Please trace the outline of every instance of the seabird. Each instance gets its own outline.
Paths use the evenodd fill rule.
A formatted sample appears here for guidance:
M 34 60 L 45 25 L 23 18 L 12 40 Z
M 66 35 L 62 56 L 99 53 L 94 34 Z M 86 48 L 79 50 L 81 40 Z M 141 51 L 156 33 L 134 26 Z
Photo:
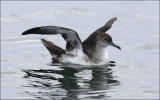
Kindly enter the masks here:
M 27 30 L 22 33 L 22 35 L 33 34 L 51 35 L 60 34 L 65 39 L 66 43 L 66 48 L 65 50 L 54 44 L 53 42 L 42 39 L 41 40 L 44 45 L 48 50 L 50 53 L 52 57 L 53 62 L 66 62 L 77 63 L 82 64 L 99 65 L 103 65 L 108 63 L 108 57 L 107 46 L 111 45 L 121 50 L 120 46 L 116 45 L 113 41 L 111 36 L 108 34 L 104 32 L 108 31 L 111 28 L 113 23 L 117 20 L 117 17 L 113 17 L 115 18 L 110 19 L 105 25 L 99 28 L 90 35 L 87 39 L 82 42 L 78 35 L 78 33 L 74 30 L 67 28 L 56 26 L 45 26 L 32 28 Z

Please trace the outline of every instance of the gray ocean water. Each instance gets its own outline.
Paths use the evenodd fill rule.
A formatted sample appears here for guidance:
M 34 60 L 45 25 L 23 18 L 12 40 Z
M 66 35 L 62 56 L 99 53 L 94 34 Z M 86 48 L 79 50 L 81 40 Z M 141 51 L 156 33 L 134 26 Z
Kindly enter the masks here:
M 73 100 L 95 100 L 118 99 L 159 99 L 159 1 L 74 1 L 76 2 L 70 1 L 2 1 L 1 4 L 1 99 L 53 99 L 58 100 L 62 99 Z M 58 64 L 56 65 L 51 63 L 51 56 L 47 50 L 40 41 L 41 37 L 54 42 L 57 45 L 63 48 L 65 47 L 65 42 L 60 35 L 32 35 L 22 36 L 21 33 L 26 30 L 33 27 L 51 25 L 61 26 L 73 29 L 77 31 L 82 41 L 86 39 L 91 33 L 104 24 L 112 17 L 118 17 L 117 21 L 113 25 L 111 29 L 107 32 L 111 35 L 115 43 L 121 46 L 122 50 L 120 51 L 112 46 L 108 47 L 109 55 L 109 60 L 115 62 L 108 65 L 91 67 L 71 64 Z

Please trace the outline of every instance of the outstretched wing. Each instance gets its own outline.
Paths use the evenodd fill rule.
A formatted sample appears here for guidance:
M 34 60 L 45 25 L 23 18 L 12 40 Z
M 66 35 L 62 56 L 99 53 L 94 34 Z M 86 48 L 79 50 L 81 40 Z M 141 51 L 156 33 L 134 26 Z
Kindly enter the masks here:
M 95 45 L 95 39 L 98 34 L 101 33 L 105 32 L 111 28 L 113 23 L 115 23 L 113 22 L 117 20 L 117 17 L 113 17 L 115 18 L 110 19 L 106 24 L 98 29 L 90 35 L 87 39 L 83 41 L 83 45 L 84 47 L 89 49 L 90 48 L 95 47 L 92 45 Z
M 105 23 L 106 24 L 95 31 L 101 32 L 105 32 L 109 30 L 112 26 L 113 23 L 115 23 L 113 22 L 117 20 L 117 17 L 115 17 L 109 20 L 109 21 Z
M 26 31 L 22 33 L 22 35 L 33 34 L 49 35 L 60 34 L 61 34 L 61 35 L 65 40 L 67 42 L 66 46 L 66 50 L 70 52 L 75 50 L 78 49 L 82 50 L 82 46 L 81 41 L 79 37 L 77 32 L 71 29 L 62 27 L 54 26 L 45 26 L 41 27 L 38 27 L 32 28 L 28 30 L 26 30 Z

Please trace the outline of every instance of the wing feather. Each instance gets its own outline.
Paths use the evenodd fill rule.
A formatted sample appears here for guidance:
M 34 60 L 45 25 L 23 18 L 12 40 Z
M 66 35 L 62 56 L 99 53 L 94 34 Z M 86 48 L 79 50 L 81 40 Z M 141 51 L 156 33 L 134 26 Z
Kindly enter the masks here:
M 111 28 L 113 23 L 115 23 L 113 22 L 117 20 L 117 17 L 115 17 L 113 18 L 108 21 L 107 21 L 105 25 L 99 28 L 94 32 L 85 40 L 84 40 L 82 44 L 83 44 L 84 47 L 88 49 L 92 49 L 94 46 L 96 42 L 95 40 L 99 33 L 105 32 Z
M 49 35 L 61 34 L 63 38 L 64 38 L 67 43 L 66 44 L 66 50 L 70 52 L 74 51 L 76 49 L 82 49 L 80 50 L 84 49 L 82 47 L 81 41 L 79 37 L 77 32 L 71 29 L 57 26 L 43 26 L 41 27 L 37 27 L 29 29 L 23 32 L 22 35 L 33 34 Z

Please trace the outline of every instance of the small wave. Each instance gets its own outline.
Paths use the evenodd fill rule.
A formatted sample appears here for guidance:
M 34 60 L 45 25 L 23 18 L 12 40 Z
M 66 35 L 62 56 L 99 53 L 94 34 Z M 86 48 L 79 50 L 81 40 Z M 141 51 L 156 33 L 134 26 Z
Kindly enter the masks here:
M 145 44 L 137 46 L 132 48 L 134 50 L 146 50 L 155 49 L 159 49 L 159 44 L 157 43 L 154 43 L 150 44 Z
M 133 16 L 142 18 L 153 19 L 158 20 L 158 17 L 149 16 L 136 14 L 135 15 L 131 15 Z
M 27 39 L 23 40 L 25 39 L 16 38 L 12 38 L 10 39 L 3 39 L 2 38 L 1 43 L 19 43 L 32 42 L 39 42 L 41 40 L 27 40 L 29 39 L 25 40 Z
M 98 14 L 97 13 L 88 11 L 84 9 L 74 8 L 70 8 L 72 9 L 67 9 L 74 14 L 79 15 L 93 16 L 97 16 Z
M 20 21 L 20 20 L 9 17 L 5 16 L 1 16 L 1 21 L 4 22 L 16 22 Z

